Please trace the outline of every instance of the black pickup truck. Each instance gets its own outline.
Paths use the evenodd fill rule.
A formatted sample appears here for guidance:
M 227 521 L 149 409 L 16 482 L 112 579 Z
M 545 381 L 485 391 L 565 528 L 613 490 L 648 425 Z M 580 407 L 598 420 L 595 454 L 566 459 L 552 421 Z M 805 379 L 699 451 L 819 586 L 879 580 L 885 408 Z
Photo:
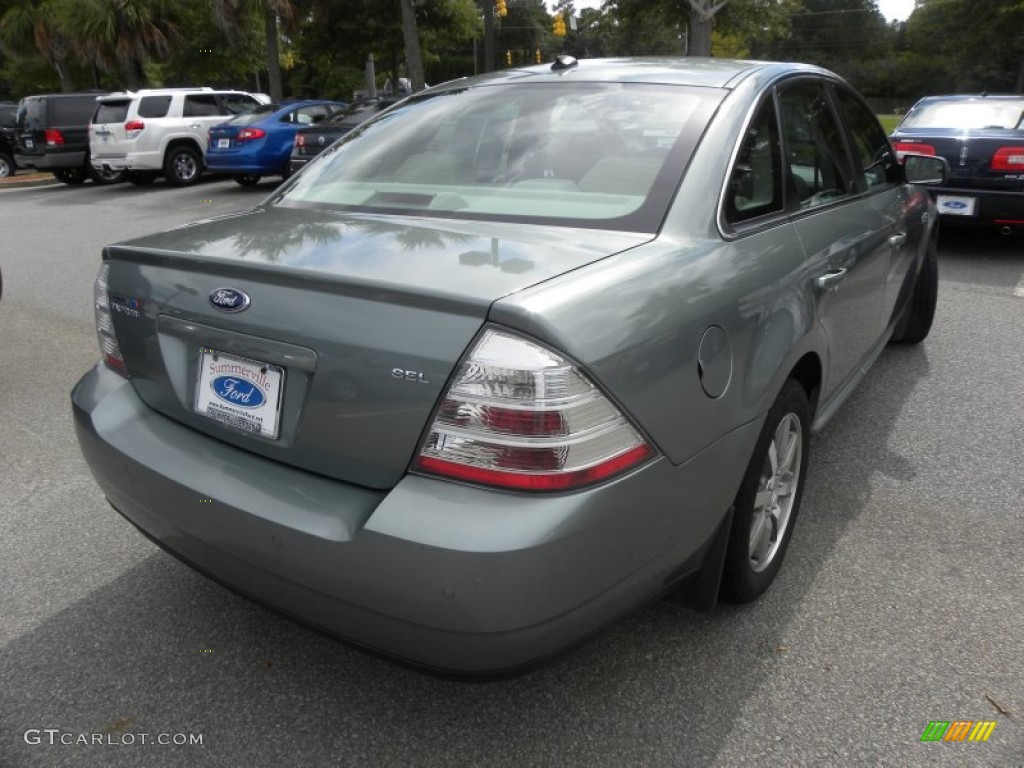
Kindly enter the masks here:
M 890 137 L 897 154 L 911 153 L 937 155 L 945 158 L 951 167 L 945 186 L 931 189 L 944 222 L 995 225 L 1005 234 L 1024 230 L 1024 97 L 980 94 L 925 97 L 917 102 L 906 115 Z

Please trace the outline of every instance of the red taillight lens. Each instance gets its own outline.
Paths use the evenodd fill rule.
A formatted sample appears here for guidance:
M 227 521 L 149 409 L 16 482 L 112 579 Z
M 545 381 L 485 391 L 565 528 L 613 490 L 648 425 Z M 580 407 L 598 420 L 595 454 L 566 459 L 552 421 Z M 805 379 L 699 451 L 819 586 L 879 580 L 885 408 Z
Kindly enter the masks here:
M 236 137 L 236 141 L 241 142 L 264 138 L 267 133 L 263 130 L 258 128 L 246 127 L 239 131 Z
M 60 145 L 64 145 L 65 143 L 64 137 L 60 131 L 55 129 L 46 129 L 44 133 L 45 141 L 46 144 L 51 146 Z
M 107 284 L 110 266 L 109 262 L 104 262 L 97 275 L 94 285 L 94 307 L 97 336 L 103 360 L 109 367 L 122 375 L 127 376 L 127 370 L 113 326 L 110 301 Z
M 894 142 L 893 146 L 897 156 L 897 161 L 901 162 L 906 154 L 911 154 L 928 155 L 932 156 L 936 155 L 936 151 L 934 147 L 928 144 L 913 142 Z
M 125 130 L 126 138 L 133 139 L 137 137 L 144 130 L 145 126 L 144 121 L 135 120 L 126 122 L 124 126 Z
M 1020 172 L 1024 170 L 1024 146 L 1019 146 L 1015 147 L 1002 147 L 997 150 L 994 155 L 991 162 L 991 169 L 995 171 Z
M 446 393 L 413 468 L 450 478 L 511 489 L 540 491 L 573 489 L 603 480 L 632 468 L 656 453 L 634 426 L 576 365 L 551 349 L 508 332 L 489 329 L 477 340 Z

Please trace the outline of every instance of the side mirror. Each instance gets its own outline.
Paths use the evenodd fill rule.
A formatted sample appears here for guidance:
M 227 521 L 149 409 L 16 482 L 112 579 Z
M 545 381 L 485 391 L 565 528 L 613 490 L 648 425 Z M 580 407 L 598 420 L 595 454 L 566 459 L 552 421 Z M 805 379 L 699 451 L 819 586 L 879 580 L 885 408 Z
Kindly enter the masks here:
M 904 178 L 908 183 L 932 185 L 945 185 L 949 175 L 949 164 L 945 158 L 938 156 L 911 154 L 907 153 L 903 156 Z

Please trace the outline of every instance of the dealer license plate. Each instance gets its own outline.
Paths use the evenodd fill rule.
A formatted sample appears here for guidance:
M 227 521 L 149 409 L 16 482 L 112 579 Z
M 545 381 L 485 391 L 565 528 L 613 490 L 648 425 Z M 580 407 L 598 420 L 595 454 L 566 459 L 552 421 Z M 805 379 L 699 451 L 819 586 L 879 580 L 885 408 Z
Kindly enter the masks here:
M 278 366 L 201 347 L 199 363 L 199 372 L 193 411 L 238 430 L 275 440 L 279 435 L 280 416 L 283 399 L 284 370 Z
M 975 216 L 977 199 L 969 196 L 941 195 L 937 195 L 936 200 L 936 204 L 940 214 L 964 216 Z

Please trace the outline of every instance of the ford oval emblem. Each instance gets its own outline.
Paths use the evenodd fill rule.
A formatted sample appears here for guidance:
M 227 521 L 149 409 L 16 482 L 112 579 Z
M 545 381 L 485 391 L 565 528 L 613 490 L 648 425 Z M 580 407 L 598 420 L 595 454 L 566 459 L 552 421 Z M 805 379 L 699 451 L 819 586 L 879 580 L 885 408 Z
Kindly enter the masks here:
M 223 375 L 213 379 L 211 383 L 212 388 L 217 397 L 230 404 L 245 408 L 257 408 L 264 403 L 265 397 L 261 389 L 252 383 L 236 376 Z
M 958 201 L 946 201 L 944 204 L 945 207 L 955 210 L 961 210 L 967 208 L 967 206 L 965 203 Z
M 224 287 L 226 288 L 218 288 L 212 291 L 209 296 L 209 301 L 214 308 L 224 312 L 239 312 L 244 310 L 250 305 L 250 297 L 242 291 L 236 289 Z

